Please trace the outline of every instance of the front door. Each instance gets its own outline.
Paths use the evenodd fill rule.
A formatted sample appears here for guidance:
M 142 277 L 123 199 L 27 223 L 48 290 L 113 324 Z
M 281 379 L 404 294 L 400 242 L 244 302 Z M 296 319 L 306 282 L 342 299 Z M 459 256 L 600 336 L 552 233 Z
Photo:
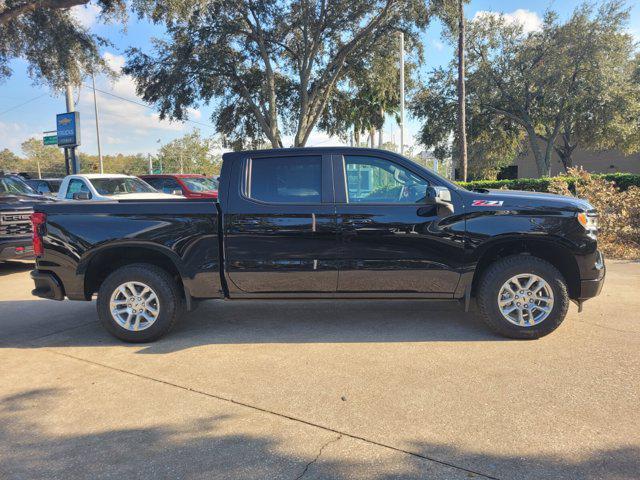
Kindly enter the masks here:
M 432 180 L 411 170 L 410 162 L 374 155 L 335 155 L 333 163 L 336 174 L 336 208 L 340 241 L 340 262 L 338 288 L 339 293 L 369 294 L 382 293 L 406 294 L 410 296 L 449 297 L 455 290 L 460 277 L 459 267 L 464 257 L 464 221 L 453 216 L 443 217 L 436 207 L 425 205 L 426 189 Z M 455 207 L 461 212 L 461 206 L 456 193 L 452 192 Z
M 337 232 L 331 173 L 331 160 L 329 156 L 297 154 L 285 156 L 261 154 L 237 162 L 233 178 L 241 178 L 239 194 L 234 193 L 225 213 L 225 262 L 230 288 L 235 293 L 270 295 L 293 294 L 323 294 L 335 292 L 337 285 Z

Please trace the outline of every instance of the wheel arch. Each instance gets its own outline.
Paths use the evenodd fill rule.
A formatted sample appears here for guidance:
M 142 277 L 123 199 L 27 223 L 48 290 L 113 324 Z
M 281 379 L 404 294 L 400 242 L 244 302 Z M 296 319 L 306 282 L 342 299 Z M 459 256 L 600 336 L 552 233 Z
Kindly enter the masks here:
M 573 299 L 579 297 L 580 287 L 580 274 L 577 262 L 572 252 L 567 246 L 563 245 L 560 239 L 543 239 L 527 237 L 520 237 L 516 238 L 502 239 L 485 246 L 479 255 L 472 281 L 471 290 L 472 296 L 476 293 L 478 284 L 484 273 L 491 264 L 497 260 L 511 255 L 522 254 L 535 256 L 549 262 L 557 268 L 566 280 L 569 297 Z
M 188 288 L 184 281 L 185 273 L 179 257 L 169 249 L 160 245 L 149 244 L 140 242 L 119 242 L 118 244 L 96 249 L 79 263 L 77 273 L 84 276 L 84 289 L 85 297 L 89 299 L 93 294 L 97 292 L 102 282 L 114 271 L 124 266 L 139 263 L 145 263 L 154 265 L 168 272 L 175 280 L 187 304 L 187 308 L 190 309 L 191 299 Z

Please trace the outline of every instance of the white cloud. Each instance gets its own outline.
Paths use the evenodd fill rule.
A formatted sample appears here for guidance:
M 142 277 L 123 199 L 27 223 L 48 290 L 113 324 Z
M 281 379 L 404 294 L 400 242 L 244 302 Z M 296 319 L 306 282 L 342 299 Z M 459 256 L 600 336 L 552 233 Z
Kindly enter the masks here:
M 21 143 L 32 137 L 38 138 L 42 135 L 35 134 L 29 131 L 28 127 L 23 124 L 15 122 L 0 122 L 0 141 L 1 149 L 7 148 L 18 154 L 21 154 Z
M 443 51 L 445 47 L 445 46 L 442 41 L 438 40 L 431 40 L 430 43 L 433 48 L 438 51 Z
M 144 106 L 144 102 L 136 95 L 135 84 L 130 76 L 121 74 L 121 70 L 125 63 L 124 57 L 107 52 L 102 56 L 109 66 L 121 76 L 110 83 L 105 82 L 97 87 L 118 96 L 98 93 L 99 111 L 101 128 L 116 130 L 124 134 L 138 133 L 143 134 L 149 130 L 183 131 L 185 128 L 181 122 L 171 122 L 167 120 L 160 120 L 158 113 L 152 109 Z M 93 101 L 91 89 L 86 89 L 79 102 L 85 105 L 80 109 L 88 112 L 93 110 Z M 199 115 L 199 111 L 193 109 L 193 116 Z
M 84 27 L 88 29 L 94 25 L 100 12 L 100 8 L 94 4 L 90 3 L 84 6 L 75 6 L 71 8 L 71 15 Z
M 493 11 L 477 11 L 473 18 L 474 21 L 483 17 L 491 16 L 496 17 L 501 16 L 505 19 L 506 23 L 512 24 L 516 23 L 522 25 L 524 33 L 528 33 L 542 29 L 542 19 L 537 13 L 526 9 L 518 9 L 510 13 L 501 13 Z
M 125 57 L 107 51 L 102 57 L 114 71 L 120 74 L 116 79 L 110 81 L 105 78 L 96 78 L 96 88 L 110 94 L 97 92 L 98 110 L 103 151 L 109 153 L 116 151 L 128 152 L 151 151 L 157 149 L 157 139 L 162 138 L 164 143 L 167 138 L 174 138 L 192 129 L 192 125 L 160 119 L 159 115 L 155 110 L 146 106 L 144 101 L 136 95 L 134 79 L 127 75 L 121 74 L 121 70 L 125 63 Z M 83 113 L 82 136 L 85 151 L 92 152 L 96 149 L 95 140 L 95 119 L 93 101 L 93 91 L 87 82 L 80 92 L 80 99 L 77 109 Z M 196 109 L 189 109 L 189 116 L 194 119 L 201 118 L 201 112 Z
M 201 111 L 195 108 L 189 107 L 187 109 L 189 119 L 196 120 L 200 120 L 202 116 L 202 115 Z

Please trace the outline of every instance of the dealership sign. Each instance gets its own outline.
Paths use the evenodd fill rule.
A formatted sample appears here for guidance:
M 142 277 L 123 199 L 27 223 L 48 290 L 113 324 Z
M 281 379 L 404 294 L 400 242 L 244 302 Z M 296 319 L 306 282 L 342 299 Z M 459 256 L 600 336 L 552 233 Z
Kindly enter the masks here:
M 57 143 L 58 147 L 75 147 L 80 145 L 80 129 L 79 112 L 70 112 L 57 115 L 56 123 Z

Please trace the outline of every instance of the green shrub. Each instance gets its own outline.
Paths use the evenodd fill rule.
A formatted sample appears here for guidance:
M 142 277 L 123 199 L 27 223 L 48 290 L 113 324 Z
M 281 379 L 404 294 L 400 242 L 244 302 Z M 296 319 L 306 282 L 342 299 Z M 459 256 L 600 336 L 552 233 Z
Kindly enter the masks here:
M 468 189 L 500 189 L 519 190 L 543 192 L 548 192 L 552 179 L 547 177 L 537 179 L 529 178 L 506 180 L 483 180 L 467 182 L 456 182 L 460 185 Z M 634 186 L 640 187 L 640 175 L 627 173 L 612 173 L 608 174 L 592 174 L 593 178 L 614 182 L 617 188 L 625 192 L 629 187 Z M 569 176 L 554 177 L 554 181 L 564 180 L 571 192 L 575 192 L 575 186 L 576 178 Z

